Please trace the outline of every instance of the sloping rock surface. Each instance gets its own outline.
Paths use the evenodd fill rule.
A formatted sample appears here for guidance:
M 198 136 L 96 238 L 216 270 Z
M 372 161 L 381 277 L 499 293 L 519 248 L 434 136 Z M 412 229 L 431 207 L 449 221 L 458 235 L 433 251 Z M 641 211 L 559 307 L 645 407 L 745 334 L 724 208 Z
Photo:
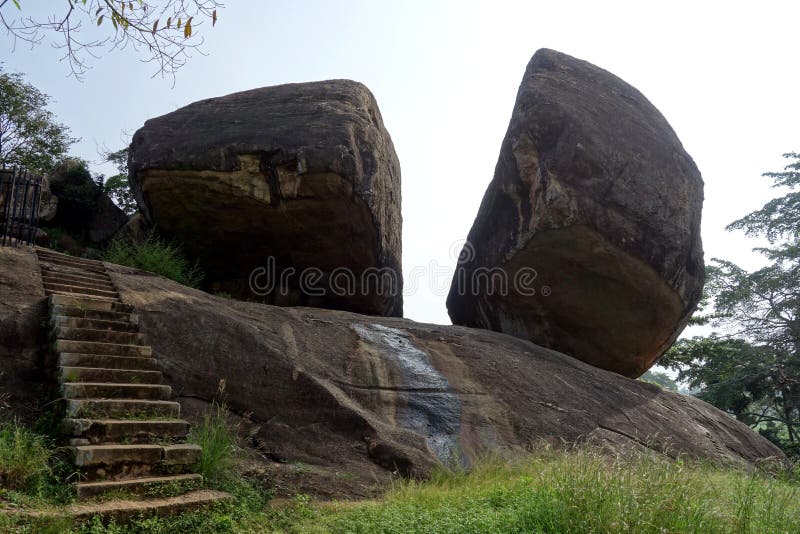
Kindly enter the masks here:
M 207 288 L 241 297 L 264 297 L 267 302 L 280 305 L 305 305 L 354 311 L 373 315 L 402 316 L 400 165 L 373 95 L 363 84 L 347 80 L 328 81 L 267 87 L 200 101 L 146 122 L 133 136 L 129 166 L 132 186 L 147 221 L 156 224 L 161 232 L 182 241 L 190 256 L 198 258 L 207 276 Z M 319 269 L 318 278 L 304 288 L 299 273 L 306 269 Z M 250 274 L 260 266 L 272 272 L 258 276 L 256 296 L 249 287 Z M 390 269 L 395 283 L 378 285 L 379 269 Z M 290 269 L 297 270 L 286 284 L 269 285 Z
M 768 457 L 784 458 L 774 445 L 722 412 L 697 399 L 602 370 L 565 355 L 504 334 L 455 326 L 438 326 L 394 318 L 377 318 L 337 311 L 279 307 L 221 299 L 137 270 L 108 266 L 123 300 L 137 307 L 144 332 L 182 404 L 204 409 L 216 395 L 222 379 L 229 408 L 248 419 L 250 442 L 269 458 L 287 462 L 303 462 L 357 474 L 360 480 L 382 480 L 388 473 L 425 474 L 436 464 L 468 463 L 489 451 L 510 455 L 543 441 L 555 444 L 588 441 L 615 451 L 638 447 L 747 466 Z
M 33 420 L 46 392 L 46 377 L 44 369 L 44 353 L 47 343 L 46 329 L 42 325 L 46 315 L 46 302 L 39 269 L 35 255 L 28 248 L 2 247 L 0 251 L 0 407 L 10 409 L 10 413 L 29 422 Z
M 627 376 L 637 377 L 649 368 L 678 337 L 700 298 L 704 276 L 700 227 L 703 185 L 698 169 L 663 116 L 639 91 L 614 75 L 584 61 L 544 48 L 532 57 L 522 81 L 492 182 L 488 187 L 456 271 L 447 303 L 454 324 L 490 329 L 520 337 Z M 496 276 L 505 276 L 504 287 Z

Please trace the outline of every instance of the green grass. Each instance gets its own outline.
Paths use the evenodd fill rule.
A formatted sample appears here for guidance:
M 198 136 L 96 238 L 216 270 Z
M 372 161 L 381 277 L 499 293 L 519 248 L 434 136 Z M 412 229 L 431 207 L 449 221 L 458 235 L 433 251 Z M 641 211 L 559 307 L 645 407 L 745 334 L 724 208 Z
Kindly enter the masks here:
M 269 506 L 269 490 L 229 471 L 218 472 L 215 486 L 233 493 L 237 500 L 202 511 L 171 518 L 139 518 L 127 524 L 102 525 L 99 520 L 83 525 L 73 525 L 63 520 L 23 520 L 0 516 L 0 531 L 87 533 L 256 532 L 429 533 L 704 533 L 780 534 L 800 532 L 800 483 L 795 475 L 782 478 L 688 462 L 672 461 L 655 454 L 623 459 L 608 458 L 590 451 L 558 452 L 546 449 L 513 462 L 488 458 L 469 472 L 440 470 L 428 482 L 400 481 L 380 501 L 319 503 L 299 494 L 291 502 Z M 220 412 L 212 413 L 208 425 L 214 436 L 223 423 Z
M 233 455 L 236 448 L 236 437 L 235 430 L 230 423 L 227 414 L 227 408 L 224 402 L 220 403 L 214 401 L 211 405 L 209 412 L 205 414 L 201 420 L 192 426 L 187 442 L 202 446 L 202 453 L 199 461 L 194 467 L 195 472 L 202 474 L 205 480 L 212 484 L 222 481 L 230 475 L 233 462 Z
M 116 240 L 111 243 L 104 253 L 103 257 L 104 261 L 136 268 L 152 272 L 163 276 L 190 287 L 198 287 L 204 276 L 197 265 L 189 262 L 178 245 L 161 239 L 155 232 L 150 231 L 141 242 L 135 242 L 124 240 Z
M 26 491 L 36 487 L 42 483 L 50 472 L 50 462 L 53 455 L 51 445 L 44 436 L 37 434 L 13 420 L 0 423 L 0 486 L 6 489 Z
M 509 532 L 552 533 L 622 532 L 643 533 L 681 532 L 716 533 L 800 533 L 800 486 L 759 475 L 669 461 L 656 456 L 613 461 L 590 452 L 557 453 L 547 451 L 513 464 L 497 460 L 486 461 L 470 473 L 438 472 L 428 483 L 406 482 L 399 485 L 379 502 L 362 504 L 344 503 L 321 507 L 300 499 L 287 508 L 271 511 L 269 523 L 275 531 L 290 532 L 406 533 Z

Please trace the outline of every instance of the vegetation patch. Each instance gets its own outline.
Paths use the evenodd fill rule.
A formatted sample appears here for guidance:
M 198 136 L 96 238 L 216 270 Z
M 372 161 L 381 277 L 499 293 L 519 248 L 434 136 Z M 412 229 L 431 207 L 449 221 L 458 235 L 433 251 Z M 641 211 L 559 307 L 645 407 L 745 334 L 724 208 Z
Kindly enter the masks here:
M 198 265 L 190 263 L 179 246 L 175 243 L 166 241 L 158 236 L 154 231 L 150 231 L 142 240 L 137 242 L 129 240 L 116 240 L 111 243 L 105 252 L 103 257 L 104 261 L 148 271 L 171 279 L 181 284 L 197 288 L 204 277 Z

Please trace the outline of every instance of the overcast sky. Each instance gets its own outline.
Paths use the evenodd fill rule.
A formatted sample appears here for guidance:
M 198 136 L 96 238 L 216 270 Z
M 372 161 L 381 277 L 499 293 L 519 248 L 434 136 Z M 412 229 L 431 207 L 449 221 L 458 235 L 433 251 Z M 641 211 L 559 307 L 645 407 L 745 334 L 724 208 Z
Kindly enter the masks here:
M 1 36 L 3 68 L 24 73 L 28 81 L 53 98 L 52 110 L 80 139 L 73 154 L 97 162 L 99 148 L 121 149 L 144 121 L 197 100 L 268 85 L 345 77 L 365 83 L 375 95 L 401 161 L 403 188 L 403 261 L 406 274 L 415 266 L 436 266 L 447 269 L 437 285 L 427 282 L 405 297 L 405 316 L 420 321 L 449 324 L 444 302 L 459 244 L 466 237 L 492 174 L 525 66 L 537 48 L 553 48 L 591 62 L 618 75 L 644 93 L 666 117 L 701 170 L 706 184 L 702 231 L 706 257 L 724 257 L 754 268 L 760 260 L 750 252 L 754 241 L 723 230 L 726 223 L 757 208 L 775 194 L 760 173 L 784 168 L 781 153 L 800 150 L 800 71 L 798 67 L 800 2 L 660 2 L 572 2 L 362 1 L 229 1 L 214 29 L 208 25 L 195 29 L 205 35 L 207 56 L 196 55 L 178 74 L 176 80 L 151 77 L 155 66 L 141 62 L 133 49 L 108 53 L 95 62 L 82 83 L 68 77 L 68 66 L 59 62 L 60 52 L 45 44 L 31 50 Z M 67 0 L 21 0 L 30 13 L 46 13 Z M 96 172 L 113 172 L 113 168 L 97 166 Z

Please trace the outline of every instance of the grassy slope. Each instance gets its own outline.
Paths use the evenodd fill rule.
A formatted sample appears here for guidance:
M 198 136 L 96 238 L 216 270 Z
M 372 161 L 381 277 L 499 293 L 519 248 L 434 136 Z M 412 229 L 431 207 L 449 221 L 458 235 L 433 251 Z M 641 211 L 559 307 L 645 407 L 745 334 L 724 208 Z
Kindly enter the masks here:
M 656 456 L 614 461 L 589 452 L 556 453 L 547 451 L 511 464 L 490 459 L 469 473 L 439 472 L 429 482 L 407 482 L 397 485 L 382 501 L 361 503 L 346 502 L 315 504 L 301 495 L 288 505 L 270 507 L 260 493 L 242 481 L 222 483 L 240 497 L 238 503 L 173 519 L 146 519 L 127 526 L 112 525 L 104 528 L 99 522 L 79 528 L 60 523 L 0 520 L 0 531 L 45 532 L 309 532 L 397 533 L 420 532 L 531 532 L 576 533 L 599 532 L 800 533 L 800 483 L 734 471 L 668 461 Z

